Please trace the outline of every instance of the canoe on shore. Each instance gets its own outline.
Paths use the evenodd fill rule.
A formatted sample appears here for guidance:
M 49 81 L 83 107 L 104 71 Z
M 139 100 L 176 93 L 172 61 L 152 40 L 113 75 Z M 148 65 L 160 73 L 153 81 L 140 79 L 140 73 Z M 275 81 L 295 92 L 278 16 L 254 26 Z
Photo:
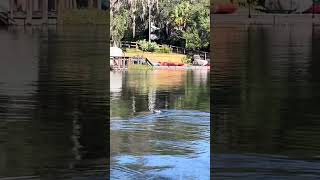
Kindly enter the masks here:
M 157 64 L 160 66 L 183 66 L 186 64 L 181 63 L 167 62 L 158 62 Z

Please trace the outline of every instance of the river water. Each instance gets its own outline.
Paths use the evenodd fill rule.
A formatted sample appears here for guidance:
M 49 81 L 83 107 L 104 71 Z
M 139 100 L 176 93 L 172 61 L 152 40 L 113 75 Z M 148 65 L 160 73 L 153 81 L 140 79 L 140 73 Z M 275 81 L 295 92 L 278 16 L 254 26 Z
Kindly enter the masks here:
M 256 25 L 249 26 L 241 25 L 218 25 L 212 29 L 214 61 L 211 73 L 211 96 L 213 103 L 212 112 L 212 146 L 213 155 L 212 175 L 216 179 L 320 179 L 320 148 L 319 144 L 320 134 L 320 113 L 319 109 L 320 95 L 320 27 L 315 25 L 307 24 L 299 25 L 276 25 L 272 26 Z
M 107 160 L 109 149 L 108 128 L 109 120 L 109 74 L 106 69 L 107 48 L 105 27 L 63 26 L 65 27 L 13 27 L 0 29 L 0 178 L 6 178 L 65 179 L 106 179 L 108 172 Z
M 110 72 L 111 105 L 110 109 L 111 119 L 111 137 L 111 179 L 200 179 L 202 180 L 209 179 L 210 171 L 210 131 L 209 78 L 208 71 L 175 71 L 169 70 L 137 71 L 131 70 L 127 72 Z M 161 110 L 161 112 L 152 113 L 157 110 Z
M 108 159 L 111 154 L 111 179 L 209 179 L 210 142 L 209 85 L 209 73 L 205 71 L 143 71 L 109 72 L 107 66 L 107 58 L 106 27 L 65 26 L 63 27 L 24 27 L 4 28 L 0 29 L 0 145 L 0 178 L 29 179 L 108 179 L 109 175 Z M 161 109 L 162 113 L 151 113 L 157 109 Z M 112 133 L 109 140 L 109 129 Z

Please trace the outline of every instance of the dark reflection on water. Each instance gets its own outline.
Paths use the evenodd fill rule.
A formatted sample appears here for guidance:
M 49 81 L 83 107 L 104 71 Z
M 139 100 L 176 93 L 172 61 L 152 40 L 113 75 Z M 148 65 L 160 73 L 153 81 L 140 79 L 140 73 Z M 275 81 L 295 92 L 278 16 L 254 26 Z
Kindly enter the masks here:
M 320 163 L 319 159 L 320 151 L 319 141 L 320 135 L 320 114 L 319 107 L 320 93 L 319 64 L 320 52 L 320 27 L 307 25 L 267 26 L 218 26 L 213 28 L 212 33 L 214 41 L 214 60 L 212 74 L 212 97 L 214 106 L 211 111 L 213 119 L 212 124 L 214 137 L 212 137 L 214 158 L 213 159 L 213 177 L 225 179 L 241 178 L 246 179 L 250 178 L 287 179 L 313 179 L 320 178 Z
M 49 28 L 41 27 L 0 29 L 0 144 L 0 177 L 34 177 L 43 179 L 80 178 L 88 178 L 105 179 L 108 175 L 107 157 L 109 149 L 108 134 L 109 86 L 108 79 L 109 74 L 106 70 L 106 56 L 107 43 L 105 42 L 106 32 L 105 27 L 78 27 Z
M 155 71 L 110 72 L 111 89 L 111 179 L 209 179 L 210 139 L 209 86 L 208 87 L 209 77 L 207 71 L 172 71 L 159 70 Z M 157 113 L 152 113 L 159 108 L 163 112 Z

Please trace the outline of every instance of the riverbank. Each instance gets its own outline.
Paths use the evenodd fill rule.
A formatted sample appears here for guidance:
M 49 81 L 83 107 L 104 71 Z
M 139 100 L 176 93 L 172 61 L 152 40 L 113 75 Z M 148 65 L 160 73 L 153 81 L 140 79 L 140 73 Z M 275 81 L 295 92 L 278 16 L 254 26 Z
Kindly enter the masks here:
M 174 53 L 168 53 L 150 52 L 145 52 L 140 50 L 132 49 L 127 49 L 125 53 L 124 51 L 125 56 L 131 57 L 135 57 L 138 56 L 146 58 L 153 63 L 163 62 L 180 63 L 184 63 L 184 61 L 187 57 L 186 55 Z
M 153 69 L 158 70 L 210 70 L 210 66 L 154 66 Z
M 115 68 L 111 68 L 111 70 L 119 71 L 128 70 L 144 70 L 142 71 L 149 70 L 172 70 L 176 71 L 191 70 L 210 70 L 210 66 L 193 66 L 189 65 L 181 66 L 151 66 L 145 65 L 136 64 L 128 66 L 128 68 L 117 69 Z

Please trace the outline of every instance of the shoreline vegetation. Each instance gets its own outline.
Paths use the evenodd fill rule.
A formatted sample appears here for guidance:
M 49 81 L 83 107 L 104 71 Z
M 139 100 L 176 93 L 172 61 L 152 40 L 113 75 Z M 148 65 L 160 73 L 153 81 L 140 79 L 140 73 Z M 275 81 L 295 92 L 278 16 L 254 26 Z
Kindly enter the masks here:
M 209 0 L 141 0 L 119 1 L 115 0 L 111 0 L 110 3 L 111 10 L 110 15 L 111 22 L 110 31 L 110 36 L 113 46 L 119 47 L 121 41 L 138 41 L 147 40 L 146 44 L 150 47 L 155 45 L 152 43 L 161 44 L 166 44 L 190 49 L 207 51 L 209 50 L 210 34 L 210 4 Z M 142 49 L 146 52 L 153 52 L 152 48 L 150 49 Z
M 146 63 L 152 66 L 173 66 L 190 66 L 192 62 L 192 57 L 193 53 L 188 52 L 208 52 L 210 48 L 210 0 L 127 0 L 121 1 L 115 0 L 110 0 L 110 46 L 121 48 L 123 52 L 123 56 L 131 58 L 136 57 L 143 57 L 152 63 Z M 155 69 L 140 64 L 138 65 L 130 65 L 127 69 Z M 132 49 L 131 46 L 123 45 L 122 42 L 132 42 L 136 43 Z M 178 48 L 182 49 L 182 52 L 177 51 Z M 123 65 L 121 59 L 119 65 Z M 207 53 L 203 56 L 206 57 Z

